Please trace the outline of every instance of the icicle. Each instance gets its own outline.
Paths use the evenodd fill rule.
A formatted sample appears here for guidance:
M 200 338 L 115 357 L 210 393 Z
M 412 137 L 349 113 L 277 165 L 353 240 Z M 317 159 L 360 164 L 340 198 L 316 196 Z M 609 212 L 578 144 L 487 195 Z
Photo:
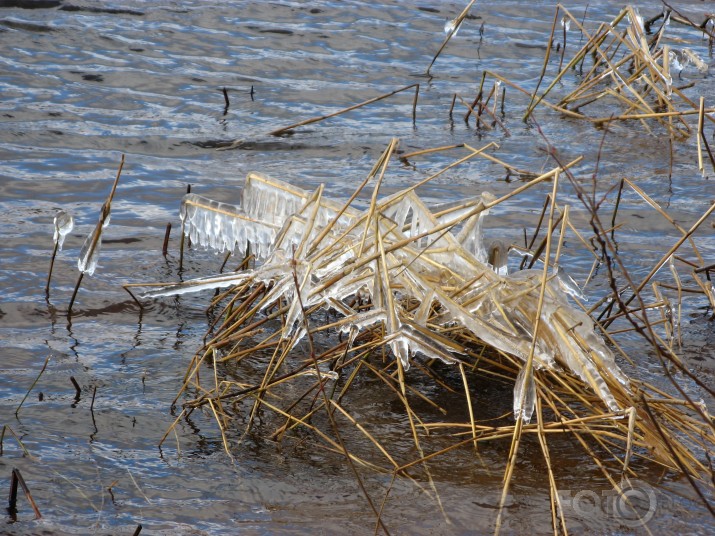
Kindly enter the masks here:
M 489 209 L 485 209 L 469 218 L 460 232 L 457 236 L 457 241 L 478 260 L 483 263 L 488 263 L 488 255 L 483 242 L 483 233 L 482 229 L 484 220 L 489 213 Z M 490 192 L 482 192 L 482 203 L 487 203 L 496 199 Z
M 180 213 L 181 219 L 184 223 L 184 232 L 194 242 L 205 248 L 211 248 L 221 252 L 226 250 L 233 251 L 244 251 L 250 243 L 257 258 L 263 260 L 268 256 L 278 230 L 277 226 L 268 221 L 253 218 L 249 216 L 238 206 L 212 200 L 196 194 L 188 194 L 183 197 Z
M 98 232 L 96 228 L 87 236 L 80 252 L 80 255 L 78 259 L 78 270 L 82 273 L 92 276 L 96 268 L 101 250 L 102 239 L 101 238 L 101 228 Z M 95 240 L 95 234 L 99 232 L 99 237 L 97 240 L 93 250 L 90 249 Z
M 409 354 L 414 355 L 417 351 L 429 359 L 437 359 L 447 364 L 454 364 L 456 361 L 450 352 L 455 352 L 464 353 L 463 349 L 447 346 L 433 333 L 408 323 L 404 323 L 399 330 L 399 339 L 404 340 L 407 346 Z
M 536 398 L 536 385 L 534 379 L 533 371 L 528 376 L 527 382 L 527 367 L 523 366 L 517 377 L 514 388 L 513 401 L 513 411 L 515 420 L 522 419 L 525 425 L 529 423 L 533 414 L 535 408 Z M 522 397 L 524 402 L 521 405 Z
M 349 321 L 342 325 L 340 329 L 341 333 L 349 333 L 353 328 L 360 331 L 379 322 L 386 322 L 387 314 L 384 309 L 373 309 L 363 313 L 359 313 L 350 318 Z
M 64 210 L 59 210 L 54 218 L 54 230 L 53 241 L 57 246 L 60 252 L 61 251 L 65 238 L 72 230 L 74 226 L 74 221 L 73 216 Z
M 506 244 L 499 240 L 495 240 L 490 246 L 489 250 L 488 263 L 496 273 L 502 276 L 508 276 L 508 267 L 507 265 L 509 248 Z

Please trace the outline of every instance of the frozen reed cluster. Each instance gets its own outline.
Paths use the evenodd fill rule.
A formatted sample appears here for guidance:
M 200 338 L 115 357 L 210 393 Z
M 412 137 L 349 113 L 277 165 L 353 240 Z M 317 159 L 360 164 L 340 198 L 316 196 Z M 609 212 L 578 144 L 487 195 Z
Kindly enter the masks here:
M 178 419 L 202 407 L 215 416 L 227 452 L 231 455 L 239 421 L 278 441 L 309 434 L 323 448 L 343 453 L 351 464 L 413 479 L 429 459 L 460 447 L 511 439 L 511 470 L 522 435 L 537 435 L 550 474 L 548 443 L 557 433 L 575 437 L 615 486 L 635 473 L 633 459 L 641 458 L 700 480 L 708 469 L 693 449 L 709 449 L 713 444 L 712 422 L 706 409 L 672 396 L 643 381 L 626 377 L 605 339 L 612 339 L 607 330 L 584 311 L 578 288 L 558 262 L 564 238 L 570 230 L 588 247 L 588 243 L 569 219 L 569 207 L 558 203 L 559 179 L 575 162 L 554 168 L 497 200 L 487 192 L 454 206 L 428 208 L 414 191 L 426 181 L 383 198 L 379 195 L 383 176 L 398 143 L 394 139 L 356 192 L 343 204 L 324 197 L 322 186 L 312 193 L 254 172 L 247 177 L 240 205 L 223 204 L 191 193 L 185 196 L 180 210 L 185 234 L 196 244 L 245 256 L 237 271 L 171 284 L 146 285 L 144 299 L 212 289 L 218 293 L 210 306 L 215 318 L 204 344 L 188 368 L 182 393 L 188 398 Z M 483 238 L 481 228 L 490 209 L 535 187 L 551 182 L 544 238 L 526 254 L 540 268 L 509 271 L 502 257 Z M 388 441 L 353 413 L 350 394 L 365 384 L 365 378 L 378 379 L 404 408 L 415 450 L 393 452 Z M 511 385 L 513 406 L 499 417 L 484 418 L 493 411 L 488 400 L 477 403 L 469 386 L 487 380 Z M 338 423 L 356 427 L 375 449 L 372 453 L 356 453 L 342 440 Z M 461 411 L 439 406 L 434 389 L 464 393 Z M 355 199 L 373 181 L 369 205 L 359 210 Z M 561 515 L 554 480 L 551 474 L 553 516 Z M 452 438 L 450 446 L 430 449 L 431 438 Z M 455 414 L 467 415 L 466 420 L 445 422 L 442 417 Z M 479 155 L 482 150 L 472 150 L 460 162 Z M 462 386 L 447 378 L 456 372 Z

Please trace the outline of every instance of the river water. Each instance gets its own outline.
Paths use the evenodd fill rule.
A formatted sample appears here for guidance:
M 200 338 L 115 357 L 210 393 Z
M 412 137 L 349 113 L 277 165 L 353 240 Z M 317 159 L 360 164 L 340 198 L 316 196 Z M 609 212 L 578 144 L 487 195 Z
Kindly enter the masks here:
M 186 188 L 219 200 L 237 203 L 244 176 L 255 170 L 309 189 L 325 182 L 327 195 L 347 199 L 394 136 L 404 152 L 465 142 L 476 147 L 496 141 L 495 155 L 520 168 L 540 172 L 555 166 L 537 129 L 520 121 L 526 101 L 508 88 L 504 110 L 505 130 L 478 131 L 461 120 L 465 108 L 457 102 L 452 121 L 448 113 L 454 92 L 471 102 L 484 69 L 500 73 L 531 91 L 538 80 L 554 15 L 554 3 L 537 1 L 477 2 L 459 32 L 432 67 L 432 78 L 421 76 L 444 37 L 444 23 L 458 14 L 466 3 L 414 1 L 215 2 L 211 1 L 0 1 L 0 419 L 18 436 L 28 453 L 6 432 L 0 462 L 0 482 L 8 483 L 12 467 L 20 469 L 42 514 L 38 521 L 20 493 L 18 521 L 0 529 L 14 534 L 133 533 L 139 523 L 147 534 L 371 534 L 375 519 L 342 457 L 295 443 L 277 445 L 259 437 L 245 438 L 230 461 L 211 417 L 194 412 L 159 449 L 158 443 L 176 416 L 171 407 L 190 359 L 202 344 L 210 294 L 151 301 L 140 311 L 120 286 L 124 283 L 177 280 L 179 206 Z M 383 518 L 392 534 L 467 534 L 492 532 L 508 443 L 482 450 L 478 464 L 471 448 L 442 457 L 430 467 L 445 513 L 423 487 L 397 480 Z M 675 144 L 671 175 L 668 138 L 633 124 L 616 126 L 603 141 L 597 188 L 602 193 L 623 177 L 630 177 L 686 229 L 715 201 L 712 169 L 698 172 L 695 137 Z M 680 235 L 632 194 L 623 198 L 619 250 L 635 275 L 642 277 Z M 524 446 L 506 513 L 505 533 L 542 533 L 550 530 L 548 485 L 537 445 Z M 645 469 L 659 506 L 648 526 L 654 533 L 713 533 L 713 520 L 685 483 Z M 455 201 L 488 190 L 499 196 L 521 184 L 496 164 L 476 159 L 426 185 L 419 194 L 432 203 Z M 575 174 L 591 181 L 603 132 L 540 108 L 536 120 L 563 160 L 585 156 Z M 110 189 L 122 154 L 127 155 L 96 274 L 84 279 L 70 320 L 66 310 L 77 276 L 76 257 Z M 706 301 L 700 295 L 685 303 L 683 356 L 712 386 L 715 336 Z M 573 441 L 551 446 L 566 497 L 585 490 L 600 497 L 609 485 Z M 516 243 L 539 216 L 545 190 L 497 208 L 488 232 Z M 385 179 L 385 193 L 411 185 L 463 155 L 456 150 L 391 165 Z M 421 84 L 414 122 L 411 91 L 278 138 L 265 133 L 307 118 L 326 114 L 416 82 Z M 567 513 L 572 532 L 596 534 L 631 532 L 596 504 Z M 56 262 L 49 298 L 44 291 L 52 245 L 52 220 L 58 208 L 73 212 L 76 224 Z M 390 433 L 389 422 L 404 419 L 398 404 L 373 397 L 369 384 L 357 407 Z M 610 21 L 622 8 L 620 1 L 569 2 L 572 12 L 590 23 Z M 680 76 L 681 84 L 696 83 L 689 96 L 715 104 L 713 77 L 688 68 Z M 217 271 L 223 258 L 195 249 L 186 254 L 184 277 Z M 673 23 L 669 34 L 712 64 L 706 39 L 690 28 Z M 582 282 L 591 268 L 588 256 L 574 250 L 568 257 L 570 274 Z M 715 260 L 713 228 L 708 221 L 696 236 L 704 259 Z M 678 1 L 678 9 L 698 23 L 704 19 L 706 2 Z M 390 478 L 368 474 L 365 485 L 376 498 L 385 494 Z M 479 401 L 508 400 L 512 393 L 484 384 Z M 572 190 L 564 188 L 561 199 L 572 205 L 576 220 L 585 214 Z M 47 367 L 17 415 L 16 409 L 48 358 Z M 166 224 L 174 224 L 167 257 L 161 252 Z M 661 11 L 659 2 L 640 2 L 647 18 Z M 217 147 L 237 138 L 246 141 L 238 150 L 217 151 Z M 394 447 L 408 449 L 412 439 L 394 434 Z M 567 37 L 567 51 L 581 39 L 572 28 Z M 346 440 L 359 440 L 359 433 L 345 429 Z M 637 348 L 638 340 L 623 337 L 626 347 Z M 82 388 L 77 401 L 71 375 Z M 561 92 L 577 82 L 565 78 Z

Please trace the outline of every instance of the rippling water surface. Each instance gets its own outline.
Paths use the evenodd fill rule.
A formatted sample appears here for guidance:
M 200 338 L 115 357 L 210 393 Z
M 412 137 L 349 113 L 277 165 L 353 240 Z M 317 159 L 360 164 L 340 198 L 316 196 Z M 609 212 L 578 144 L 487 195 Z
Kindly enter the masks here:
M 500 145 L 493 153 L 518 167 L 538 172 L 554 165 L 536 128 L 520 121 L 526 102 L 512 89 L 507 90 L 503 129 L 479 133 L 460 119 L 465 109 L 458 103 L 451 121 L 449 110 L 454 92 L 472 100 L 484 69 L 501 73 L 531 91 L 539 79 L 555 5 L 537 1 L 478 2 L 458 34 L 433 66 L 431 79 L 421 76 L 444 37 L 443 25 L 459 13 L 466 3 L 334 1 L 290 2 L 122 1 L 0 1 L 0 422 L 11 427 L 30 453 L 26 456 L 7 432 L 0 461 L 0 480 L 7 482 L 12 467 L 20 468 L 44 517 L 36 522 L 22 497 L 18 522 L 0 529 L 16 533 L 131 533 L 140 522 L 147 534 L 371 533 L 375 520 L 343 459 L 301 444 L 276 445 L 254 437 L 242 441 L 233 464 L 224 453 L 220 435 L 208 414 L 184 419 L 160 450 L 157 445 L 177 414 L 170 412 L 186 368 L 206 331 L 208 295 L 151 301 L 141 312 L 120 286 L 126 282 L 176 280 L 178 265 L 178 206 L 186 188 L 227 202 L 237 202 L 244 176 L 256 170 L 309 189 L 325 182 L 328 195 L 345 199 L 362 180 L 392 137 L 400 138 L 402 152 L 458 143 Z M 384 520 L 394 534 L 456 534 L 491 532 L 508 446 L 485 448 L 477 465 L 470 448 L 441 458 L 431 468 L 445 513 L 428 493 L 411 483 L 398 480 L 389 497 Z M 668 139 L 633 125 L 617 126 L 604 140 L 598 176 L 600 192 L 630 176 L 687 229 L 715 199 L 712 173 L 704 178 L 697 169 L 694 137 L 676 144 L 671 178 Z M 635 274 L 642 276 L 680 235 L 633 195 L 623 201 L 619 248 Z M 507 512 L 507 533 L 550 531 L 548 486 L 537 445 L 525 444 Z M 516 187 L 501 167 L 482 159 L 451 170 L 419 191 L 428 202 L 450 202 L 488 190 L 500 196 Z M 540 109 L 535 118 L 563 160 L 585 157 L 576 174 L 590 182 L 603 134 L 593 127 Z M 650 526 L 654 533 L 709 532 L 713 521 L 681 482 L 658 489 L 659 508 Z M 84 281 L 70 321 L 65 313 L 77 277 L 76 258 L 110 188 L 122 154 L 127 155 L 96 275 Z M 704 299 L 692 298 L 686 310 L 684 354 L 712 385 L 714 335 Z M 488 232 L 517 243 L 538 217 L 546 191 L 539 191 L 497 209 Z M 564 442 L 552 446 L 563 488 L 608 489 L 600 473 L 584 468 L 584 456 L 574 443 Z M 415 183 L 464 154 L 448 152 L 391 165 L 385 180 L 385 193 Z M 416 82 L 421 84 L 414 123 L 411 91 L 277 138 L 266 133 L 306 118 L 326 114 Z M 367 385 L 363 399 L 354 400 L 397 447 L 408 450 L 412 439 L 391 431 L 389 423 L 404 418 L 397 406 L 385 405 Z M 49 299 L 44 291 L 52 244 L 52 219 L 59 208 L 71 211 L 77 222 L 56 262 Z M 573 12 L 589 21 L 610 21 L 622 7 L 618 1 L 569 4 Z M 571 519 L 575 531 L 595 534 L 628 532 L 607 516 L 587 515 Z M 184 276 L 215 271 L 223 260 L 206 251 L 189 252 Z M 671 34 L 712 63 L 705 40 L 691 29 L 673 23 Z M 696 82 L 690 98 L 715 96 L 712 76 L 684 70 L 681 83 Z M 567 248 L 572 276 L 583 282 L 591 260 Z M 697 236 L 704 258 L 715 259 L 713 229 L 709 221 Z M 678 8 L 698 22 L 704 19 L 705 2 L 682 1 Z M 511 397 L 484 384 L 476 396 L 479 404 Z M 380 498 L 391 479 L 372 474 L 365 483 Z M 564 187 L 562 200 L 572 204 L 576 222 L 585 218 L 574 193 Z M 17 416 L 15 410 L 48 357 L 47 368 Z M 174 224 L 168 257 L 161 256 L 165 225 Z M 643 15 L 652 16 L 661 8 L 657 2 L 641 2 Z M 215 150 L 237 138 L 246 142 L 236 150 Z M 566 46 L 576 47 L 580 36 L 571 31 Z M 578 81 L 566 78 L 557 91 L 566 91 Z M 70 375 L 83 387 L 77 401 Z M 226 89 L 231 105 L 225 110 L 222 88 Z

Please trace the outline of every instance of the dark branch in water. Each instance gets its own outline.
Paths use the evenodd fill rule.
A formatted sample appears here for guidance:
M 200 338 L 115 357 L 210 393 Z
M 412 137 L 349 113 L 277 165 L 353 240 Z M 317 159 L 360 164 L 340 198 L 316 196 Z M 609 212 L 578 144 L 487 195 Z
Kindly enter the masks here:
M 81 397 L 81 389 L 78 383 L 74 377 L 70 375 L 70 380 L 74 387 L 76 391 L 75 398 L 74 397 L 75 403 L 79 401 Z
M 13 521 L 17 521 L 16 513 L 17 515 L 17 498 L 18 484 L 22 487 L 23 491 L 35 514 L 35 519 L 39 519 L 42 517 L 38 508 L 25 481 L 18 468 L 13 468 L 11 476 L 11 486 L 9 498 L 8 512 L 13 520 Z
M 162 248 L 162 254 L 165 258 L 166 257 L 168 252 L 168 246 L 172 225 L 170 221 L 169 223 L 167 223 L 164 240 Z
M 225 107 L 223 113 L 224 116 L 227 115 L 228 110 L 230 105 L 230 103 L 227 90 L 224 86 L 222 89 L 223 97 L 224 95 Z

